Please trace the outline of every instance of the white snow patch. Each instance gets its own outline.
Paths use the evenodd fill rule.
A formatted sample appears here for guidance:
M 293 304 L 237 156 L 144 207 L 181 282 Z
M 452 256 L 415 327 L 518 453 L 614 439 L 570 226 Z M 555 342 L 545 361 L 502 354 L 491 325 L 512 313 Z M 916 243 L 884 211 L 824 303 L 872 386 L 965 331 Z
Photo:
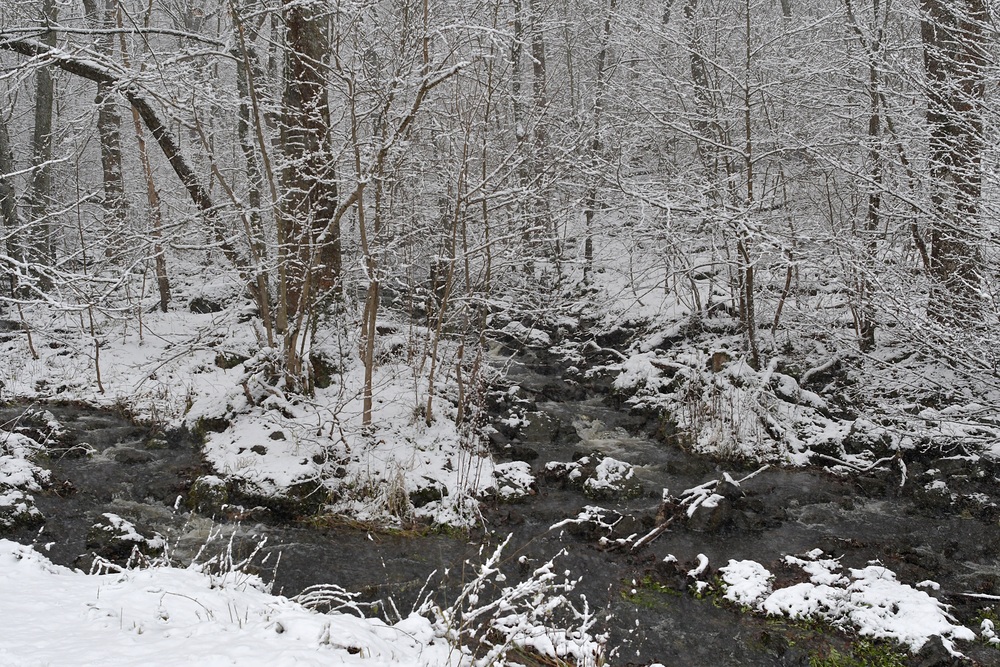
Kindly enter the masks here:
M 633 479 L 635 475 L 633 467 L 628 463 L 609 457 L 605 457 L 597 464 L 594 475 L 583 482 L 585 489 L 594 493 L 606 491 L 616 491 L 622 489 L 629 480 Z M 580 475 L 580 470 L 576 469 L 571 474 L 570 479 L 574 479 L 573 474 Z
M 939 635 L 947 641 L 975 639 L 975 632 L 957 624 L 945 605 L 925 592 L 899 582 L 893 572 L 880 565 L 872 565 L 859 569 L 851 569 L 845 574 L 841 573 L 839 563 L 834 559 L 823 559 L 813 551 L 805 559 L 788 556 L 786 562 L 803 568 L 810 577 L 810 581 L 775 590 L 758 604 L 758 608 L 769 614 L 784 615 L 794 618 L 819 618 L 840 626 L 851 627 L 861 635 L 894 640 L 909 647 L 911 651 L 917 652 L 930 637 Z M 742 586 L 732 573 L 733 585 Z
M 754 606 L 771 592 L 771 583 L 774 577 L 763 565 L 751 560 L 736 561 L 731 559 L 728 564 L 719 569 L 725 586 L 724 598 L 742 606 Z

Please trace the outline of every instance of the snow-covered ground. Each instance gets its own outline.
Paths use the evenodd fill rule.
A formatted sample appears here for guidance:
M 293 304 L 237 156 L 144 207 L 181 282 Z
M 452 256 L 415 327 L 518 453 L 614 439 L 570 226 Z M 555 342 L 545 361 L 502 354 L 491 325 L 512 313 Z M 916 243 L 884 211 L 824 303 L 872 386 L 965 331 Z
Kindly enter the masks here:
M 916 652 L 932 637 L 941 636 L 952 651 L 956 640 L 974 641 L 976 634 L 970 629 L 958 624 L 948 612 L 947 607 L 928 593 L 898 581 L 895 573 L 876 562 L 859 569 L 851 568 L 845 575 L 837 559 L 826 557 L 818 548 L 802 557 L 786 556 L 783 563 L 788 566 L 801 568 L 809 577 L 808 581 L 773 590 L 771 586 L 773 575 L 758 562 L 732 560 L 721 569 L 725 599 L 767 614 L 792 618 L 821 620 L 868 637 L 892 640 Z M 927 581 L 916 584 L 922 588 L 937 589 L 935 582 Z
M 393 626 L 345 614 L 319 615 L 289 600 L 267 594 L 258 578 L 238 573 L 218 577 L 193 569 L 162 567 L 91 576 L 54 565 L 28 547 L 0 539 L 0 599 L 4 600 L 0 618 L 4 630 L 0 639 L 0 664 L 7 666 L 76 665 L 156 665 L 160 667 L 196 665 L 458 665 L 462 657 L 445 641 L 436 637 L 429 619 L 414 615 Z
M 204 456 L 218 474 L 237 484 L 244 493 L 265 497 L 286 494 L 291 488 L 311 496 L 311 505 L 359 520 L 392 524 L 413 520 L 463 526 L 478 520 L 477 498 L 502 492 L 493 465 L 472 425 L 456 424 L 455 354 L 446 341 L 440 345 L 432 418 L 427 420 L 429 363 L 417 368 L 412 357 L 422 355 L 430 332 L 420 327 L 383 325 L 376 352 L 379 362 L 374 379 L 374 417 L 370 426 L 362 425 L 364 370 L 356 353 L 357 341 L 341 331 L 319 330 L 313 348 L 341 361 L 331 383 L 311 396 L 287 395 L 268 377 L 278 351 L 263 346 L 238 301 L 216 313 L 198 314 L 179 308 L 168 313 L 118 313 L 114 318 L 97 315 L 94 336 L 75 314 L 32 310 L 31 347 L 26 331 L 16 331 L 0 343 L 0 377 L 6 397 L 71 401 L 125 410 L 140 419 L 168 427 L 186 426 L 204 436 Z M 506 498 L 527 492 L 504 481 Z M 95 359 L 95 342 L 101 347 Z
M 444 608 L 428 603 L 392 625 L 357 613 L 318 613 L 298 602 L 270 594 L 258 577 L 236 570 L 212 573 L 209 568 L 160 566 L 90 575 L 55 565 L 30 547 L 0 539 L 0 665 L 11 667 L 54 665 L 127 667 L 220 666 L 342 665 L 436 667 L 484 664 L 505 665 L 507 652 L 516 647 L 534 650 L 541 656 L 572 659 L 582 666 L 596 666 L 603 652 L 602 643 L 588 633 L 591 617 L 581 618 L 574 629 L 550 627 L 542 623 L 568 602 L 563 594 L 572 589 L 572 582 L 559 582 L 549 563 L 525 581 L 505 588 L 495 598 L 487 599 L 482 585 L 503 582 L 494 566 L 500 552 L 484 564 L 453 606 Z M 475 646 L 480 653 L 475 656 L 467 646 Z M 342 596 L 350 610 L 350 595 Z
M 378 341 L 374 424 L 362 426 L 363 369 L 357 359 L 358 340 L 334 330 L 318 331 L 314 350 L 327 350 L 342 361 L 333 383 L 308 397 L 287 395 L 266 379 L 275 351 L 263 346 L 237 300 L 215 313 L 199 314 L 180 308 L 167 313 L 129 311 L 99 319 L 93 331 L 78 314 L 31 312 L 33 359 L 24 330 L 9 334 L 0 345 L 0 377 L 6 394 L 24 398 L 60 399 L 122 409 L 166 427 L 186 426 L 203 433 L 205 457 L 219 475 L 236 481 L 248 492 L 268 496 L 303 487 L 323 495 L 327 509 L 364 521 L 399 522 L 414 519 L 464 526 L 478 519 L 476 499 L 491 493 L 507 499 L 526 493 L 534 481 L 527 463 L 495 464 L 483 450 L 476 432 L 455 423 L 455 351 L 442 344 L 431 420 L 426 419 L 429 379 L 425 359 L 429 331 L 416 326 L 388 323 Z M 467 589 L 454 608 L 427 607 L 392 624 L 348 614 L 318 614 L 294 601 L 268 595 L 258 579 L 235 571 L 214 576 L 199 568 L 156 567 L 90 576 L 55 566 L 30 549 L 0 539 L 0 665 L 347 664 L 442 665 L 472 664 L 461 633 L 481 630 L 476 609 L 510 640 L 487 652 L 501 663 L 504 646 L 527 645 L 546 655 L 572 655 L 585 664 L 601 656 L 600 641 L 589 634 L 594 617 L 574 608 L 580 626 L 575 631 L 545 627 L 546 604 L 565 604 L 564 590 L 537 587 L 555 580 L 552 570 L 540 570 L 525 584 L 511 584 L 508 597 L 480 604 L 480 592 Z M 747 365 L 738 335 L 687 336 L 681 331 L 692 312 L 689 304 L 656 291 L 658 265 L 650 264 L 649 289 L 628 285 L 613 270 L 605 274 L 600 299 L 591 295 L 601 327 L 643 323 L 643 335 L 602 369 L 615 375 L 614 387 L 634 406 L 671 414 L 699 453 L 804 465 L 819 454 L 824 462 L 864 468 L 878 463 L 866 451 L 847 453 L 842 444 L 848 436 L 905 450 L 919 437 L 938 436 L 995 443 L 1000 429 L 985 430 L 980 415 L 994 411 L 977 403 L 910 410 L 912 437 L 871 419 L 847 419 L 832 408 L 826 391 L 806 389 L 808 375 L 822 372 L 822 355 L 797 376 L 779 369 L 777 354 L 759 371 Z M 975 632 L 956 623 L 942 604 L 877 564 L 843 573 L 835 560 L 815 554 L 786 559 L 787 566 L 801 568 L 809 580 L 775 590 L 771 573 L 759 562 L 735 561 L 719 569 L 728 600 L 757 613 L 813 618 L 865 635 L 893 640 L 916 651 L 934 634 L 953 642 L 975 639 Z M 30 516 L 30 493 L 38 491 L 45 472 L 30 462 L 38 443 L 8 438 L 0 449 L 0 502 Z M 631 479 L 632 471 L 605 457 L 588 489 L 598 493 L 604 480 Z M 542 348 L 552 346 L 548 334 L 512 320 L 503 331 Z M 709 508 L 718 497 L 705 488 L 697 502 Z M 482 574 L 503 577 L 487 565 Z M 572 360 L 572 346 L 560 348 Z
M 514 664 L 511 649 L 528 648 L 548 657 L 569 659 L 582 666 L 601 664 L 606 638 L 594 633 L 600 616 L 568 600 L 575 583 L 548 561 L 523 580 L 509 584 L 498 568 L 504 547 L 485 558 L 454 601 L 444 606 L 429 599 L 393 624 L 364 616 L 349 593 L 337 590 L 308 592 L 295 600 L 272 595 L 260 579 L 218 559 L 182 568 L 159 564 L 139 569 L 123 569 L 107 564 L 92 575 L 54 565 L 31 547 L 0 539 L 0 624 L 0 665 L 13 667 L 43 665 L 242 665 L 358 665 L 445 666 Z M 774 575 L 758 562 L 733 560 L 718 569 L 719 578 L 713 580 L 706 556 L 687 575 L 700 594 L 717 586 L 719 595 L 750 612 L 818 621 L 867 637 L 893 641 L 915 652 L 936 635 L 957 655 L 956 641 L 976 641 L 978 633 L 957 623 L 945 606 L 928 592 L 939 588 L 930 580 L 907 586 L 881 564 L 843 571 L 838 561 L 816 550 L 800 556 L 785 556 L 782 567 L 801 570 L 807 581 L 774 588 Z M 310 600 L 331 603 L 343 610 L 320 614 L 308 606 Z M 992 639 L 993 626 L 985 621 L 978 634 L 985 642 Z

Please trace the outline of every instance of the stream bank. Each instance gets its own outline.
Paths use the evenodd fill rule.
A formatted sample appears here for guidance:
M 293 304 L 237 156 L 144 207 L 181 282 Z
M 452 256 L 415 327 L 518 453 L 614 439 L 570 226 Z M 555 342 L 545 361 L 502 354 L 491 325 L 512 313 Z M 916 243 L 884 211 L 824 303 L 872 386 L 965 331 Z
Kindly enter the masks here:
M 744 479 L 761 467 L 693 455 L 650 434 L 647 419 L 611 405 L 594 389 L 555 390 L 564 383 L 552 363 L 515 358 L 509 374 L 527 408 L 527 424 L 494 442 L 514 459 L 527 460 L 537 478 L 535 493 L 520 501 L 486 507 L 483 528 L 468 534 L 397 535 L 347 526 L 285 521 L 273 511 L 250 508 L 216 516 L 191 509 L 191 484 L 207 473 L 194 439 L 181 432 L 163 434 L 108 412 L 73 406 L 44 406 L 64 429 L 42 460 L 52 481 L 35 499 L 44 523 L 16 528 L 12 537 L 32 544 L 57 563 L 88 569 L 94 552 L 119 560 L 128 555 L 106 538 L 111 515 L 127 520 L 143 538 L 166 550 L 180 565 L 208 555 L 201 549 L 233 549 L 233 561 L 257 552 L 251 566 L 273 582 L 275 591 L 291 596 L 320 583 L 361 592 L 360 603 L 383 612 L 390 597 L 405 614 L 432 572 L 452 572 L 434 585 L 443 602 L 461 586 L 464 561 L 481 562 L 481 545 L 494 545 L 513 534 L 503 566 L 514 578 L 564 551 L 557 564 L 581 578 L 577 588 L 592 607 L 607 612 L 609 664 L 742 665 L 895 664 L 864 658 L 865 651 L 902 660 L 892 649 L 827 627 L 745 613 L 710 589 L 695 595 L 688 574 L 704 555 L 709 564 L 701 579 L 709 579 L 731 559 L 755 559 L 787 580 L 796 576 L 781 564 L 782 557 L 820 549 L 852 568 L 877 560 L 907 583 L 934 580 L 959 621 L 971 627 L 992 612 L 992 595 L 1000 593 L 1000 528 L 997 524 L 997 466 L 986 460 L 909 456 L 906 480 L 894 469 L 847 476 L 835 476 L 820 468 L 769 468 L 720 493 L 725 501 L 673 524 L 638 549 L 635 540 L 664 524 L 664 488 L 672 495 L 723 478 Z M 598 494 L 545 472 L 550 462 L 572 463 L 595 455 L 629 463 L 639 484 L 620 497 Z M 925 666 L 959 664 L 931 641 L 924 653 L 900 663 Z M 1000 653 L 986 644 L 969 644 L 961 649 L 981 665 L 998 664 Z M 0 414 L 12 429 L 27 406 L 11 405 Z M 598 505 L 607 512 L 604 519 L 583 513 Z M 854 653 L 856 662 L 831 662 Z

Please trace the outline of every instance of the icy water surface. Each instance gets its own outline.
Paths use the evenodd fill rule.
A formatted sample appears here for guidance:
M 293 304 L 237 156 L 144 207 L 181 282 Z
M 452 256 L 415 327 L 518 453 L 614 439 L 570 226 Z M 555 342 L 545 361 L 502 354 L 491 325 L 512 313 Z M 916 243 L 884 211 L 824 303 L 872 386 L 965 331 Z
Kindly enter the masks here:
M 468 537 L 390 535 L 348 528 L 279 523 L 265 516 L 225 517 L 226 534 L 235 532 L 237 557 L 266 535 L 268 542 L 256 559 L 263 575 L 274 579 L 275 592 L 292 595 L 315 583 L 332 583 L 360 593 L 382 611 L 390 597 L 405 616 L 432 571 L 450 571 L 442 601 L 461 583 L 464 560 L 478 560 L 479 546 L 514 535 L 505 566 L 517 577 L 519 560 L 528 565 L 544 561 L 565 550 L 558 563 L 582 579 L 578 588 L 591 606 L 609 613 L 611 664 L 708 666 L 809 665 L 810 653 L 831 641 L 801 629 L 740 612 L 712 599 L 697 599 L 665 559 L 676 558 L 682 571 L 704 553 L 714 569 L 733 559 L 754 559 L 777 573 L 781 556 L 820 548 L 855 568 L 877 558 L 908 584 L 934 579 L 961 619 L 969 622 L 983 601 L 963 594 L 1000 594 L 1000 526 L 988 503 L 995 501 L 996 471 L 986 463 L 910 462 L 907 485 L 900 487 L 901 474 L 837 477 L 819 469 L 768 469 L 745 483 L 734 513 L 715 523 L 676 526 L 642 549 L 608 548 L 597 534 L 569 526 L 550 529 L 587 506 L 598 505 L 625 514 L 636 531 L 647 531 L 654 523 L 664 488 L 675 494 L 728 472 L 738 479 L 754 470 L 734 464 L 705 460 L 641 435 L 640 421 L 594 397 L 578 400 L 543 400 L 543 387 L 554 379 L 521 366 L 511 375 L 527 394 L 539 393 L 531 416 L 540 427 L 526 430 L 521 450 L 538 454 L 531 464 L 539 472 L 547 461 L 568 461 L 583 453 L 598 452 L 633 464 L 645 492 L 626 501 L 594 501 L 555 482 L 539 480 L 537 494 L 522 502 L 487 509 L 487 530 Z M 87 568 L 91 561 L 93 525 L 104 513 L 115 513 L 167 536 L 174 559 L 183 564 L 194 558 L 219 524 L 185 509 L 191 481 L 206 472 L 192 439 L 181 434 L 160 435 L 103 410 L 46 406 L 71 431 L 46 464 L 55 479 L 52 489 L 35 497 L 46 520 L 42 529 L 23 530 L 15 537 L 35 544 L 57 563 Z M 928 470 L 952 475 L 953 483 L 983 495 L 973 504 L 953 504 L 923 492 L 915 480 Z M 4 420 L 16 419 L 23 405 L 0 412 Z

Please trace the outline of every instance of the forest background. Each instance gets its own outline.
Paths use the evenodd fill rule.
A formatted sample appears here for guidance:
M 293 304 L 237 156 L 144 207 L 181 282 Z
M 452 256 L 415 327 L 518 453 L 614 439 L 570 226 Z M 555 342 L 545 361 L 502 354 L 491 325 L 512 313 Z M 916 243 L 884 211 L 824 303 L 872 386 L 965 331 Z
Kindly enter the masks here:
M 540 348 L 563 361 L 571 385 L 605 372 L 633 407 L 657 412 L 695 448 L 713 455 L 864 467 L 907 448 L 932 446 L 984 452 L 996 445 L 1000 419 L 997 366 L 997 31 L 995 11 L 983 0 L 675 0 L 347 1 L 9 0 L 0 9 L 0 186 L 6 391 L 16 396 L 72 399 L 122 407 L 138 417 L 191 426 L 206 438 L 206 457 L 216 470 L 263 495 L 322 490 L 324 500 L 363 518 L 407 517 L 421 483 L 446 487 L 426 513 L 435 521 L 468 522 L 481 492 L 503 487 L 506 472 L 482 456 L 488 389 L 501 383 L 503 357 L 495 342 Z

